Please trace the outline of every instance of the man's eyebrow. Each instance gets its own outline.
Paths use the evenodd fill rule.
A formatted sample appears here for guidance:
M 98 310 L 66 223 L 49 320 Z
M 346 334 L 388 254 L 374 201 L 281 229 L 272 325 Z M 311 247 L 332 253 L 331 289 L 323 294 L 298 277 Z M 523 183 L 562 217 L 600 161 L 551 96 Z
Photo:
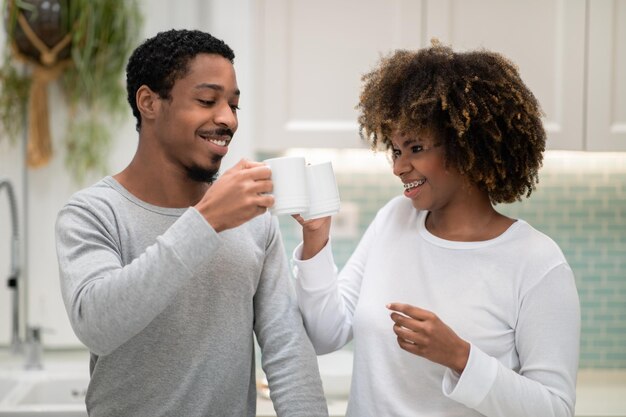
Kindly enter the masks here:
M 223 92 L 224 91 L 224 87 L 222 85 L 209 83 L 202 83 L 195 86 L 195 89 L 211 89 L 219 92 Z M 238 89 L 234 91 L 234 95 L 239 96 L 240 94 L 240 90 Z

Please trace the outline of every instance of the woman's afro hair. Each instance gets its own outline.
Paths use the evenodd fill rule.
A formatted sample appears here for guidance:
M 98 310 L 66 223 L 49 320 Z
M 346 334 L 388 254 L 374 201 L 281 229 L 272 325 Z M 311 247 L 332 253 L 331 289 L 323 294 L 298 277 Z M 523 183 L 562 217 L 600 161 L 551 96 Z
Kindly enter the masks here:
M 541 119 L 542 112 L 536 98 L 521 79 L 517 67 L 499 53 L 482 50 L 466 52 L 456 52 L 434 40 L 432 46 L 416 51 L 398 50 L 381 59 L 377 67 L 362 77 L 363 87 L 358 106 L 360 135 L 374 149 L 391 149 L 390 136 L 398 128 L 403 134 L 431 128 L 445 150 L 446 164 L 459 172 L 488 193 L 492 203 L 509 203 L 530 195 L 538 181 L 538 171 L 541 166 L 546 138 Z

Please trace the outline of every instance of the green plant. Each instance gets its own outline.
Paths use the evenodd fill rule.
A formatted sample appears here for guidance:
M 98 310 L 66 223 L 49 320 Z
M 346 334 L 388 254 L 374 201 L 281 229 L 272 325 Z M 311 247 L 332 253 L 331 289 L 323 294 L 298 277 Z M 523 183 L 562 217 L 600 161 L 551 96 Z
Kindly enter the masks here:
M 0 70 L 0 127 L 4 129 L 5 136 L 13 142 L 15 142 L 23 127 L 23 114 L 25 110 L 30 86 L 30 78 L 22 72 L 21 74 L 12 56 L 11 41 L 7 35 L 7 45 L 4 49 L 4 53 Z M 5 18 L 6 30 L 7 34 L 13 33 L 16 21 L 16 14 L 15 9 L 9 9 L 6 0 L 3 9 L 8 14 Z
M 0 67 L 0 125 L 3 129 L 6 137 L 14 143 L 19 135 L 23 128 L 23 115 L 26 110 L 26 103 L 30 86 L 30 81 L 29 77 L 19 73 L 18 69 L 12 64 L 10 59 L 5 54 L 2 67 Z
M 127 57 L 136 44 L 143 19 L 136 0 L 57 0 L 60 16 L 59 23 L 61 35 L 66 34 L 69 38 L 69 52 L 65 58 L 61 49 L 53 65 L 47 62 L 43 52 L 38 60 L 20 54 L 16 42 L 19 14 L 25 16 L 30 24 L 36 24 L 38 2 L 34 0 L 5 0 L 4 11 L 6 15 L 7 42 L 3 63 L 0 69 L 1 90 L 0 109 L 0 122 L 8 137 L 15 138 L 23 127 L 19 125 L 23 117 L 16 117 L 33 96 L 32 89 L 37 80 L 38 71 L 50 71 L 58 68 L 60 77 L 58 81 L 64 94 L 68 108 L 67 127 L 63 143 L 66 150 L 65 166 L 80 183 L 89 171 L 104 172 L 111 142 L 110 126 L 114 126 L 121 115 L 126 113 L 125 90 L 122 77 Z M 42 38 L 48 47 L 52 47 L 55 41 L 47 42 Z

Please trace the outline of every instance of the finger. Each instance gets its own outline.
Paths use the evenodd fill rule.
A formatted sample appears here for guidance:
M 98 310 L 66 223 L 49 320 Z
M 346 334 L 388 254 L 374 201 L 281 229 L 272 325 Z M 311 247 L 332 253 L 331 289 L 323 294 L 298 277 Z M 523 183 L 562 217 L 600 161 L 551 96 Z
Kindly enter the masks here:
M 392 328 L 394 333 L 395 333 L 398 338 L 414 343 L 414 336 L 417 334 L 413 331 L 398 325 L 394 325 Z
M 256 181 L 259 180 L 271 180 L 271 170 L 269 166 L 262 164 L 256 166 L 245 169 L 245 174 L 249 176 L 249 178 Z
M 299 224 L 303 225 L 305 221 L 300 214 L 293 214 L 292 216 Z
M 391 318 L 397 326 L 400 326 L 412 330 L 410 331 L 418 332 L 422 331 L 422 323 L 424 322 L 396 313 L 392 313 L 390 316 Z
M 390 310 L 402 313 L 413 318 L 417 320 L 425 320 L 433 318 L 433 313 L 427 310 L 422 309 L 418 307 L 407 304 L 401 303 L 389 303 L 386 307 Z
M 273 190 L 273 183 L 271 180 L 267 179 L 264 179 L 260 180 L 255 180 L 250 189 L 253 192 L 259 194 L 264 194 L 271 193 Z
M 273 196 L 268 194 L 260 194 L 256 197 L 255 202 L 258 207 L 266 208 L 265 209 L 269 208 L 273 206 L 275 201 Z
M 244 158 L 243 158 L 235 165 L 241 169 L 247 169 L 262 166 L 267 166 L 267 165 L 261 162 L 259 162 L 251 160 Z
M 404 327 L 397 325 L 393 325 L 393 331 L 398 338 L 405 340 L 411 343 L 418 344 L 424 346 L 429 344 L 429 338 L 420 333 Z
M 399 346 L 404 350 L 411 353 L 419 356 L 423 356 L 423 348 L 418 344 L 412 343 L 398 337 L 397 341 Z
M 263 164 L 243 158 L 243 159 L 240 160 L 230 168 L 226 169 L 222 175 L 226 175 L 228 173 L 232 173 L 244 170 L 258 166 Z
M 317 229 L 324 226 L 329 226 L 331 221 L 332 216 L 325 216 L 327 217 L 323 217 L 307 220 L 303 219 L 304 223 L 304 225 L 309 226 L 315 229 Z
M 413 345 L 419 346 L 421 351 L 424 352 L 426 348 L 430 343 L 429 339 L 423 335 L 410 330 L 400 326 L 393 326 L 393 331 L 396 335 L 399 342 L 409 343 Z

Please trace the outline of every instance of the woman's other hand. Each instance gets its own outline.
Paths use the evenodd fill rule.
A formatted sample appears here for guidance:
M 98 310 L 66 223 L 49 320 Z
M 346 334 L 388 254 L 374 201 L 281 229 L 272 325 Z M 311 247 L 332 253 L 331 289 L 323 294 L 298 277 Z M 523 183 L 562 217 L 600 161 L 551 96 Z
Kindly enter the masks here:
M 399 303 L 392 303 L 387 305 L 388 309 L 392 311 L 391 318 L 394 322 L 393 330 L 396 335 L 399 346 L 406 351 L 422 357 L 450 368 L 459 374 L 463 373 L 469 357 L 470 344 L 461 338 L 434 313 L 411 305 Z

